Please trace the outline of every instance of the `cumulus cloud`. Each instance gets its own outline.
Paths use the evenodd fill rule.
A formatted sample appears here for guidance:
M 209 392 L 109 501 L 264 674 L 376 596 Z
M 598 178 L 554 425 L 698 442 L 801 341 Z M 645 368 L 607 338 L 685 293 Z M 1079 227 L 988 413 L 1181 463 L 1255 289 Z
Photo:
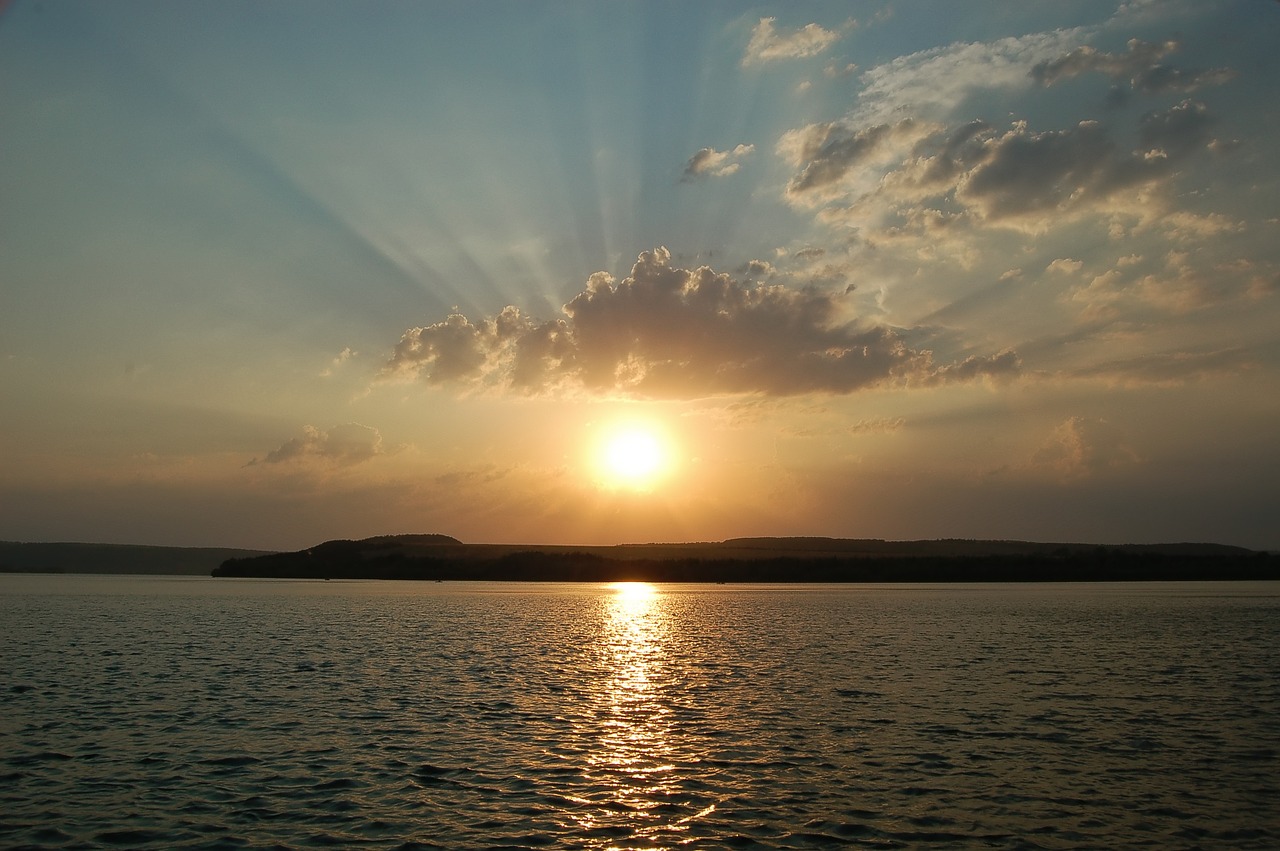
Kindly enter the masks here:
M 840 30 L 827 30 L 813 22 L 797 30 L 781 31 L 776 28 L 774 17 L 761 18 L 753 30 L 742 61 L 743 66 L 783 59 L 805 58 L 820 54 L 841 38 L 846 30 L 854 25 L 852 21 Z
M 1179 69 L 1159 61 L 1181 47 L 1175 40 L 1153 43 L 1130 39 L 1125 53 L 1108 53 L 1086 45 L 1076 48 L 1053 59 L 1036 64 L 1030 72 L 1033 79 L 1044 86 L 1050 86 L 1062 80 L 1092 72 L 1101 73 L 1116 81 L 1127 80 L 1133 90 L 1145 94 L 1158 94 L 1168 92 L 1188 93 L 1202 87 L 1222 84 L 1235 77 L 1237 72 L 1226 68 L 1199 70 Z
M 310 425 L 303 426 L 301 435 L 290 439 L 277 448 L 267 453 L 262 463 L 273 464 L 311 459 L 328 462 L 339 465 L 348 465 L 363 462 L 383 453 L 382 438 L 378 429 L 353 422 L 322 430 Z M 255 460 L 251 464 L 259 463 Z
M 1102 124 L 1087 120 L 1065 130 L 1034 132 L 1022 124 L 985 141 L 979 162 L 957 181 L 957 198 L 988 221 L 1008 220 L 1029 214 L 1054 213 L 1093 208 L 1121 191 L 1150 184 L 1171 176 L 1179 163 L 1207 141 L 1206 129 L 1208 120 L 1202 105 L 1185 103 L 1166 111 L 1147 115 L 1142 122 L 1142 141 L 1148 150 L 1122 151 Z
M 1137 454 L 1126 444 L 1120 431 L 1106 420 L 1075 416 L 1061 423 L 1032 458 L 1035 465 L 1058 473 L 1068 479 L 1088 477 L 1108 470 L 1133 464 L 1139 460 Z
M 713 176 L 717 177 L 730 175 L 738 171 L 742 160 L 754 151 L 754 145 L 740 144 L 728 151 L 718 151 L 711 147 L 702 148 L 689 159 L 684 170 L 682 180 L 688 182 L 702 177 Z
M 641 253 L 629 276 L 619 282 L 603 271 L 591 275 L 584 289 L 564 306 L 564 318 L 538 323 L 509 306 L 498 317 L 473 323 L 458 314 L 436 324 L 407 330 L 384 368 L 384 377 L 407 376 L 432 384 L 498 386 L 524 393 L 587 392 L 662 398 L 688 398 L 728 394 L 796 395 L 806 393 L 849 393 L 876 386 L 930 386 L 950 382 L 1016 376 L 1021 366 L 1014 351 L 971 357 L 957 363 L 935 364 L 930 351 L 911 348 L 894 329 L 845 321 L 840 297 L 815 288 L 798 289 L 743 283 L 707 267 L 689 270 L 673 266 L 667 248 Z

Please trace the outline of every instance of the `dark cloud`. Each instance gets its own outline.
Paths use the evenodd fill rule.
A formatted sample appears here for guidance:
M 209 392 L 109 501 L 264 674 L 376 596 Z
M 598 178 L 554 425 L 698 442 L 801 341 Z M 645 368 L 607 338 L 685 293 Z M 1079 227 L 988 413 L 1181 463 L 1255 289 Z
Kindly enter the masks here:
M 915 121 L 904 119 L 894 124 L 881 124 L 859 129 L 853 129 L 839 123 L 816 124 L 787 134 L 780 144 L 781 151 L 802 167 L 788 184 L 787 195 L 794 197 L 839 182 L 850 172 L 867 162 L 892 140 L 913 135 L 917 132 Z
M 1177 50 L 1180 45 L 1175 41 L 1166 41 L 1158 44 L 1132 39 L 1127 43 L 1128 52 L 1121 54 L 1108 53 L 1087 45 L 1076 48 L 1053 59 L 1036 64 L 1029 74 L 1042 85 L 1049 86 L 1066 79 L 1090 72 L 1100 72 L 1114 79 L 1128 78 L 1150 68 L 1165 56 Z
M 1023 125 L 987 141 L 980 163 L 963 177 L 956 193 L 969 206 L 978 207 L 986 219 L 996 219 L 1060 206 L 1080 196 L 1080 191 L 1104 181 L 1109 165 L 1116 161 L 1117 151 L 1105 129 L 1097 122 L 1085 121 L 1072 128 L 1060 131 L 1031 132 Z
M 1024 120 L 1001 132 L 978 119 L 948 128 L 904 121 L 856 129 L 837 124 L 811 125 L 784 135 L 778 152 L 791 160 L 797 169 L 787 186 L 786 197 L 797 206 L 827 206 L 819 215 L 823 221 L 842 222 L 864 229 L 870 239 L 938 235 L 960 223 L 986 222 L 1031 229 L 1042 227 L 1050 216 L 1081 211 L 1120 209 L 1111 201 L 1121 193 L 1171 180 L 1188 157 L 1219 145 L 1210 133 L 1215 121 L 1203 103 L 1185 100 L 1169 109 L 1145 113 L 1137 128 L 1138 148 L 1121 145 L 1107 125 L 1091 119 L 1061 130 L 1033 131 Z
M 1220 85 L 1238 76 L 1236 71 L 1225 68 L 1186 71 L 1165 65 L 1156 65 L 1137 74 L 1130 82 L 1134 89 L 1145 94 L 1157 94 L 1166 92 L 1189 93 L 1202 87 Z
M 300 436 L 292 438 L 265 456 L 263 463 L 272 464 L 310 459 L 316 459 L 341 465 L 354 464 L 369 460 L 383 452 L 381 436 L 378 429 L 352 422 L 322 430 L 310 425 L 304 426 Z M 259 463 L 255 460 L 251 464 Z
M 1203 103 L 1187 100 L 1168 110 L 1148 113 L 1142 117 L 1139 127 L 1139 139 L 1145 150 L 1160 151 L 1173 158 L 1180 159 L 1193 151 L 1207 146 L 1212 140 L 1209 130 L 1214 122 Z
M 1212 120 L 1202 104 L 1186 101 L 1169 110 L 1144 115 L 1139 131 L 1144 150 L 1122 150 L 1102 124 L 1087 120 L 1070 129 L 1035 133 L 1022 124 L 999 136 L 986 139 L 981 161 L 958 181 L 956 197 L 991 221 L 1030 213 L 1086 207 L 1106 199 L 1119 191 L 1171 177 L 1179 163 L 1211 141 L 1208 130 Z
M 1222 84 L 1236 76 L 1234 70 L 1223 68 L 1196 70 L 1180 69 L 1161 62 L 1163 58 L 1179 49 L 1180 45 L 1175 41 L 1151 43 L 1131 38 L 1124 53 L 1108 53 L 1089 46 L 1079 47 L 1054 59 L 1036 64 L 1031 71 L 1031 76 L 1042 85 L 1049 86 L 1062 80 L 1091 72 L 1102 73 L 1114 80 L 1127 80 L 1134 91 L 1150 95 L 1168 92 L 1188 93 L 1202 87 Z M 1113 101 L 1123 100 L 1122 93 L 1114 93 L 1110 96 Z
M 564 306 L 565 318 L 537 324 L 510 307 L 496 318 L 473 323 L 460 316 L 405 332 L 383 373 L 414 376 L 432 384 L 494 384 L 526 393 L 581 391 L 665 398 L 754 393 L 781 396 L 809 393 L 848 393 L 877 385 L 925 385 L 1016 375 L 1020 365 L 1012 351 L 936 366 L 930 351 L 910 348 L 894 329 L 846 321 L 839 297 L 815 288 L 793 289 L 744 283 L 706 267 L 690 270 L 672 266 L 670 252 L 661 248 L 641 254 L 628 277 L 619 282 L 603 272 L 592 275 L 584 289 Z

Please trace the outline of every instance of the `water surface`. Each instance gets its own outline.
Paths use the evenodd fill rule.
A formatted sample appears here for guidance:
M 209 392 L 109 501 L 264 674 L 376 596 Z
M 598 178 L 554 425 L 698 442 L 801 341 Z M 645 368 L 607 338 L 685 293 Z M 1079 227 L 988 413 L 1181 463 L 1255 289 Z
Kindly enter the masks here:
M 1280 847 L 1276 810 L 1280 747 L 1280 583 L 1187 583 L 1116 585 L 641 586 L 214 580 L 200 578 L 0 576 L 0 847 L 751 848 L 891 847 L 1060 848 L 1124 846 L 1266 848 Z

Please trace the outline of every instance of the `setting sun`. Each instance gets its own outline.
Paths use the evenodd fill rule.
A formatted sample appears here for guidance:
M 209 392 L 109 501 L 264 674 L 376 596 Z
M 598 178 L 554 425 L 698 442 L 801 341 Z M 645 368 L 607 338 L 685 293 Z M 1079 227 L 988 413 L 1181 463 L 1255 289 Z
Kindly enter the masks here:
M 604 438 L 600 445 L 597 462 L 604 481 L 612 486 L 642 489 L 650 487 L 670 466 L 670 449 L 656 430 L 641 426 L 628 426 L 617 429 Z

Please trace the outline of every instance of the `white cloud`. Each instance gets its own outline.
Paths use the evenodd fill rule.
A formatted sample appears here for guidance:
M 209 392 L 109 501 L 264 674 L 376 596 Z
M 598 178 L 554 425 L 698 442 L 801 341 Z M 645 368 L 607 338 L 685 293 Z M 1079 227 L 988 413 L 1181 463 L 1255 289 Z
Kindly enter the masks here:
M 687 161 L 682 180 L 687 182 L 701 177 L 712 176 L 725 176 L 738 172 L 742 160 L 754 151 L 754 145 L 740 144 L 729 151 L 718 151 L 711 147 L 702 148 Z
M 864 84 L 858 106 L 851 119 L 855 123 L 882 123 L 906 112 L 922 120 L 946 120 L 957 112 L 974 92 L 993 89 L 1024 90 L 1034 85 L 1029 71 L 1037 64 L 1062 53 L 1066 46 L 1078 41 L 1083 31 L 1072 29 L 1029 34 L 982 43 L 956 43 L 903 56 L 864 71 L 861 78 Z
M 827 30 L 815 23 L 790 31 L 779 31 L 775 26 L 776 17 L 761 18 L 753 30 L 742 61 L 742 66 L 783 59 L 806 58 L 820 54 L 841 38 L 847 30 L 856 25 L 851 21 L 839 30 Z
M 358 354 L 349 347 L 345 347 L 331 361 L 329 365 L 319 373 L 320 377 L 330 377 L 343 364 Z

